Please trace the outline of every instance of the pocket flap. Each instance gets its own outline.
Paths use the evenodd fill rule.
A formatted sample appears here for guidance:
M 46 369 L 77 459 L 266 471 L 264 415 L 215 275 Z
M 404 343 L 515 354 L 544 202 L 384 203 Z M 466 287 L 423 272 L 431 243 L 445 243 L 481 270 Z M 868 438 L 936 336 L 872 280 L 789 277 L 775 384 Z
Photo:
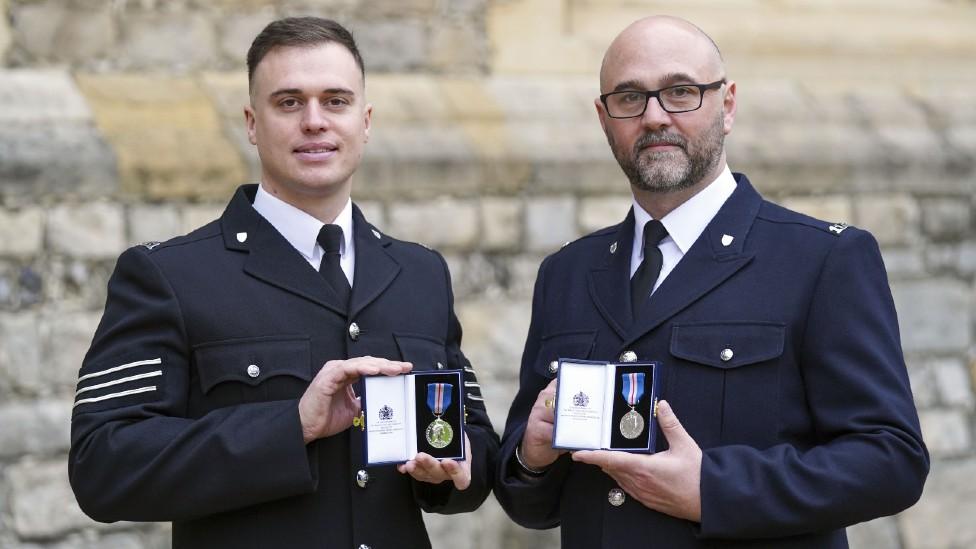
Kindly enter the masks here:
M 401 354 L 402 360 L 413 364 L 414 370 L 421 370 L 442 369 L 448 367 L 444 342 L 432 337 L 421 334 L 413 334 L 393 333 L 394 337 Z
M 719 368 L 729 369 L 773 359 L 782 355 L 785 342 L 785 324 L 753 322 L 731 323 L 715 323 L 680 324 L 673 326 L 670 351 L 675 357 Z
M 201 344 L 194 348 L 193 355 L 203 392 L 207 393 L 217 384 L 227 381 L 240 382 L 254 387 L 273 376 L 292 376 L 307 381 L 311 380 L 310 347 L 309 339 L 304 336 L 283 337 L 272 336 L 267 337 L 226 340 Z
M 557 371 L 550 365 L 561 358 L 584 360 L 590 358 L 596 339 L 596 331 L 583 331 L 579 332 L 561 333 L 545 336 L 541 340 L 540 349 L 535 366 L 538 373 L 549 378 L 555 378 Z

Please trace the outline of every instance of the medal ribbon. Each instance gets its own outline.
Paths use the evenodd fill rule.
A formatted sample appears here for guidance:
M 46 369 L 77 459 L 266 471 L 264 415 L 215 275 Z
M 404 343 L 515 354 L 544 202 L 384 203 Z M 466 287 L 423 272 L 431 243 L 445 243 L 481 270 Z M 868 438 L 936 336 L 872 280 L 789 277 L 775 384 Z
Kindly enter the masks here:
M 644 373 L 639 372 L 623 374 L 622 379 L 623 383 L 622 394 L 631 407 L 635 406 L 642 396 L 644 392 Z
M 427 388 L 427 404 L 435 416 L 440 416 L 451 403 L 453 386 L 448 383 L 430 383 Z

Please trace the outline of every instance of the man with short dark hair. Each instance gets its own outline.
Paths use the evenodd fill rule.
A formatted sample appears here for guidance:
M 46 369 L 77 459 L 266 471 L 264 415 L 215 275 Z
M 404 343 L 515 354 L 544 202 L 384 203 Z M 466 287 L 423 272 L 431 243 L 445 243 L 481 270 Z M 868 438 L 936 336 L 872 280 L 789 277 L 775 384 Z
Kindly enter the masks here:
M 929 465 L 901 351 L 895 310 L 877 243 L 869 233 L 847 225 L 816 220 L 764 201 L 745 176 L 728 171 L 724 142 L 736 115 L 736 83 L 728 77 L 716 44 L 693 24 L 673 17 L 650 17 L 633 23 L 615 39 L 604 57 L 595 107 L 614 156 L 629 179 L 634 201 L 625 221 L 574 241 L 542 262 L 536 283 L 531 323 L 522 361 L 519 391 L 510 411 L 499 457 L 496 496 L 515 521 L 529 528 L 560 527 L 564 549 L 744 547 L 826 549 L 847 547 L 845 526 L 902 511 L 919 498 Z M 661 401 L 646 422 L 663 433 L 653 454 L 600 450 L 565 451 L 552 448 L 558 359 L 586 359 L 616 363 L 659 362 Z M 626 438 L 644 427 L 621 421 L 619 429 Z M 643 393 L 627 392 L 631 411 Z
M 261 184 L 240 186 L 221 218 L 183 237 L 136 246 L 121 255 L 109 284 L 105 312 L 81 368 L 74 407 L 69 471 L 71 483 L 82 509 L 96 520 L 172 521 L 174 548 L 306 547 L 339 548 L 430 547 L 420 511 L 454 513 L 475 510 L 489 494 L 498 440 L 489 422 L 474 371 L 460 350 L 461 329 L 454 313 L 449 271 L 441 255 L 419 245 L 395 240 L 370 224 L 350 199 L 353 174 L 359 166 L 370 127 L 372 107 L 366 101 L 363 63 L 351 34 L 336 22 L 315 18 L 293 18 L 272 22 L 257 36 L 248 55 L 250 103 L 244 110 L 249 140 L 258 148 L 262 169 Z M 364 376 L 446 368 L 464 370 L 466 418 L 465 461 L 438 460 L 423 452 L 402 465 L 365 467 L 358 381 Z

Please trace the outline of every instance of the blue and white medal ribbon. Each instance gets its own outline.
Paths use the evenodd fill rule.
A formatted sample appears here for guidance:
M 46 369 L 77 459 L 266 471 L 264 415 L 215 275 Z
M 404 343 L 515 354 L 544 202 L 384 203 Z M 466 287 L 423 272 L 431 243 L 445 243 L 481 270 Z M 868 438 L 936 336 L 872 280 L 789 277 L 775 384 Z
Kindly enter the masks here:
M 435 418 L 426 429 L 426 438 L 429 444 L 435 448 L 443 448 L 450 444 L 453 438 L 453 430 L 449 423 L 443 421 L 440 417 L 451 404 L 453 386 L 448 383 L 432 383 L 427 385 L 427 406 L 433 413 Z
M 645 423 L 643 417 L 634 409 L 644 393 L 644 373 L 640 372 L 634 373 L 626 373 L 622 375 L 622 395 L 631 409 L 621 418 L 619 426 L 621 434 L 628 439 L 633 439 L 638 437 L 643 432 Z

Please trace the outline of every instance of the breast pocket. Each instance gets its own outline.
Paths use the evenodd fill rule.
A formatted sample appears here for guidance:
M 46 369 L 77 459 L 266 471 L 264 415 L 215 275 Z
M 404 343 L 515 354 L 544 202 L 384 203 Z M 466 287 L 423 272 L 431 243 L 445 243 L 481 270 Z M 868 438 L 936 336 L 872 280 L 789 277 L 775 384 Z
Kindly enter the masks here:
M 777 359 L 784 353 L 786 324 L 769 322 L 719 322 L 711 323 L 677 324 L 673 326 L 669 352 L 676 358 L 672 384 L 677 398 L 689 399 L 695 403 L 693 407 L 706 444 L 744 443 L 759 446 L 771 443 L 776 436 L 780 373 Z
M 534 365 L 535 370 L 541 375 L 550 379 L 555 378 L 557 374 L 557 364 L 559 359 L 589 359 L 595 344 L 596 331 L 580 331 L 554 334 L 542 337 L 540 349 Z
M 395 333 L 394 336 L 403 361 L 413 363 L 413 370 L 429 370 L 449 368 L 444 341 L 422 334 Z
M 300 398 L 311 379 L 310 340 L 304 336 L 272 336 L 267 337 L 227 340 L 200 344 L 194 348 L 193 357 L 202 395 L 200 404 L 203 409 L 210 409 L 243 403 Z

